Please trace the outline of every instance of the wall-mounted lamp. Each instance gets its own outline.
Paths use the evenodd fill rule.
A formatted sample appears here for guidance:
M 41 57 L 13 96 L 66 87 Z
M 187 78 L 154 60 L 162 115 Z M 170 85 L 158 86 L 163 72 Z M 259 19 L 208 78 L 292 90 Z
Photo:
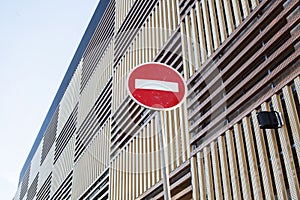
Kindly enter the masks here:
M 257 113 L 257 117 L 259 124 L 260 128 L 263 129 L 277 129 L 282 127 L 283 126 L 283 122 L 280 113 L 276 111 L 262 111 Z

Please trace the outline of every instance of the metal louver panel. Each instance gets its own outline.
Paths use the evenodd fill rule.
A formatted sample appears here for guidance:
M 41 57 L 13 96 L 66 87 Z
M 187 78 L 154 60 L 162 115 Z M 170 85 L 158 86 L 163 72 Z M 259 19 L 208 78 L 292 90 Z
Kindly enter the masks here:
M 53 177 L 52 186 L 51 188 L 52 194 L 56 192 L 65 179 L 72 170 L 73 168 L 74 162 L 73 164 L 74 159 L 75 143 L 75 135 L 73 135 L 68 141 L 68 143 L 66 143 L 65 147 L 61 153 L 59 157 L 56 161 L 53 167 L 53 173 L 52 171 Z
M 107 121 L 97 132 L 95 136 L 94 136 L 92 140 L 81 155 L 81 156 L 75 164 L 74 167 L 74 182 L 73 187 L 75 188 L 72 192 L 72 199 L 76 199 L 89 188 L 89 186 L 93 184 L 96 179 L 102 174 L 109 165 L 110 155 L 109 149 L 110 145 L 110 121 Z
M 81 80 L 81 84 L 80 93 L 83 91 L 87 83 L 94 72 L 95 68 L 96 68 L 98 63 L 103 56 L 107 48 L 113 37 L 114 31 L 114 8 L 115 2 L 116 1 L 112 0 L 109 4 L 95 32 L 93 37 L 90 42 L 83 56 L 83 63 Z
M 117 31 L 115 35 L 115 56 L 114 63 L 118 63 L 121 58 L 128 48 L 134 38 L 140 30 L 143 25 L 155 6 L 157 4 L 158 0 L 151 1 L 145 0 L 138 0 L 136 1 L 135 1 L 132 7 L 129 11 L 124 20 L 121 26 Z
M 30 172 L 31 164 L 27 169 L 24 175 L 24 177 L 21 183 L 20 198 L 20 199 L 24 199 L 23 198 L 26 194 L 28 189 L 28 185 Z
M 58 116 L 57 129 L 57 136 L 59 136 L 67 121 L 70 117 L 71 114 L 78 103 L 79 102 L 80 90 L 80 81 L 82 66 L 83 62 L 81 61 L 78 66 L 64 94 L 60 103 L 60 107 Z
M 177 199 L 192 199 L 191 175 L 190 168 L 190 162 L 186 161 L 178 168 L 172 172 L 170 174 L 170 187 L 172 194 L 172 198 Z M 163 199 L 164 195 L 162 181 L 159 181 L 159 182 L 152 187 L 151 187 L 144 193 L 137 198 L 135 198 L 139 200 L 154 199 Z
M 29 177 L 29 181 L 28 184 L 31 185 L 31 184 L 36 177 L 37 173 L 38 174 L 40 170 L 40 164 L 42 149 L 42 144 L 40 144 L 37 149 L 32 159 L 30 164 L 31 168 Z
M 86 116 L 97 100 L 101 94 L 101 93 L 105 87 L 106 87 L 112 76 L 113 70 L 112 71 L 113 48 L 113 44 L 111 43 L 107 48 L 103 58 L 97 64 L 97 66 L 94 71 L 86 85 L 80 96 L 79 104 L 78 119 L 78 126 L 82 126 L 81 125 Z
M 115 47 L 115 53 L 119 47 L 123 53 L 120 56 L 114 63 L 115 71 L 113 81 L 114 88 L 113 89 L 112 112 L 115 112 L 122 103 L 125 102 L 128 96 L 126 86 L 127 77 L 130 71 L 135 67 L 143 63 L 153 61 L 159 52 L 163 52 L 162 48 L 170 39 L 176 30 L 179 22 L 179 17 L 176 12 L 172 12 L 172 8 L 177 7 L 177 1 L 172 1 L 168 3 L 167 1 L 160 1 L 152 5 L 151 9 L 149 8 L 148 18 L 143 21 L 139 29 L 132 29 L 137 32 L 134 34 L 130 28 L 131 25 L 138 22 L 132 21 L 126 23 L 124 29 L 128 31 L 118 33 L 120 38 L 119 45 L 116 40 Z M 134 6 L 135 10 L 130 12 L 127 16 L 134 15 L 136 18 L 137 13 L 146 8 L 139 8 L 135 6 L 140 6 L 144 3 L 154 3 L 151 1 L 137 1 Z M 125 37 L 129 36 L 134 38 L 125 44 L 123 43 L 128 41 Z M 172 13 L 172 15 L 168 17 L 168 13 Z M 176 39 L 178 43 L 178 38 L 176 38 Z
M 74 137 L 77 127 L 77 120 L 78 106 L 76 105 L 73 111 L 66 122 L 59 136 L 56 138 L 55 147 L 54 163 L 53 164 L 57 163 L 56 162 L 59 158 L 61 154 L 69 142 L 72 137 L 73 135 Z
M 253 12 L 251 17 L 247 18 L 248 21 L 242 24 L 243 29 L 238 29 L 227 39 L 225 44 L 216 51 L 209 60 L 205 62 L 201 69 L 196 72 L 188 81 L 190 87 L 188 108 L 190 112 L 189 117 L 190 125 L 189 130 L 193 137 L 190 143 L 199 145 L 204 141 L 209 142 L 208 138 L 224 129 L 227 124 L 233 121 L 240 114 L 248 109 L 262 95 L 274 87 L 274 83 L 279 82 L 281 78 L 278 73 L 281 71 L 288 73 L 292 73 L 296 71 L 295 63 L 297 59 L 294 48 L 298 40 L 296 35 L 291 35 L 290 32 L 297 24 L 297 16 L 291 17 L 288 21 L 282 16 L 288 17 L 298 4 L 296 2 L 292 2 L 284 9 L 279 1 L 271 3 L 263 2 L 258 9 Z M 256 12 L 266 9 L 262 16 L 254 17 Z M 267 16 L 276 16 L 274 19 Z M 261 33 L 258 32 L 256 28 L 260 29 Z M 267 73 L 260 73 L 265 70 Z M 288 74 L 281 74 L 282 77 Z
M 15 197 L 16 200 L 35 199 L 76 199 L 80 200 L 97 199 L 106 200 L 157 199 L 162 200 L 165 195 L 163 178 L 168 177 L 171 199 L 300 199 L 300 57 L 299 0 L 268 1 L 250 0 L 157 0 L 153 1 L 139 0 L 104 0 L 108 6 L 102 19 L 93 23 L 98 26 L 60 104 L 36 152 Z M 178 71 L 187 82 L 188 92 L 186 101 L 174 110 L 156 112 L 146 109 L 130 99 L 126 87 L 128 74 L 137 65 L 151 61 L 165 63 Z M 285 124 L 279 130 L 260 129 L 256 113 L 262 111 L 279 111 Z M 160 143 L 159 127 L 165 137 L 164 156 L 166 167 L 162 170 L 162 151 Z M 54 131 L 55 117 L 57 122 L 57 129 L 54 135 L 49 133 Z M 161 171 L 167 171 L 167 176 L 163 175 Z
M 73 171 L 71 171 L 67 177 L 65 179 L 60 186 L 52 196 L 51 194 L 51 200 L 64 199 L 70 199 L 71 197 L 72 181 L 73 175 Z
M 107 121 L 110 116 L 111 112 L 111 99 L 112 81 L 110 80 L 103 89 L 100 94 L 98 98 L 79 128 L 78 129 L 76 133 L 75 154 L 74 162 L 77 163 L 76 162 L 81 155 L 89 145 L 93 138 L 99 130 L 102 125 Z
M 54 143 L 56 137 L 57 125 L 58 118 L 59 106 L 58 107 L 53 115 L 51 120 L 45 132 L 43 139 L 43 146 L 42 150 L 41 161 L 40 165 L 42 165 L 49 151 L 52 147 Z
M 132 9 L 132 7 L 134 4 L 136 0 L 125 0 L 121 1 L 116 1 L 115 12 L 116 17 L 115 18 L 115 30 L 118 30 L 122 24 L 126 17 L 128 12 Z
M 46 200 L 50 199 L 50 192 L 52 177 L 52 173 L 50 173 L 48 177 L 47 177 L 45 181 L 38 191 L 36 197 L 37 200 Z
M 43 163 L 40 167 L 39 177 L 38 190 L 40 189 L 40 188 L 45 182 L 48 178 L 50 174 L 52 174 L 53 167 L 54 155 L 55 146 L 53 145 L 48 154 Z
M 101 200 L 105 200 L 109 199 L 110 194 L 109 193 L 109 187 L 110 171 L 108 167 L 100 176 L 98 179 L 96 179 L 94 183 L 87 189 L 85 191 L 78 199 L 80 200 L 97 199 Z
M 37 192 L 37 186 L 38 182 L 39 174 L 37 174 L 30 186 L 28 190 L 26 200 L 31 200 L 35 199 L 35 196 Z

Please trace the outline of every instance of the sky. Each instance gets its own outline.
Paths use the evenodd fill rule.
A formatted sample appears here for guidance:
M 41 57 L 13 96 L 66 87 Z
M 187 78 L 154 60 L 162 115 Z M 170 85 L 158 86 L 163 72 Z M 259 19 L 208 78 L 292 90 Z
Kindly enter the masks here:
M 0 170 L 0 200 L 13 199 L 18 187 L 19 175 L 32 146 L 70 63 L 92 16 L 100 0 L 53 0 L 49 1 L 41 0 L 0 0 L 0 110 L 0 157 L 1 161 Z

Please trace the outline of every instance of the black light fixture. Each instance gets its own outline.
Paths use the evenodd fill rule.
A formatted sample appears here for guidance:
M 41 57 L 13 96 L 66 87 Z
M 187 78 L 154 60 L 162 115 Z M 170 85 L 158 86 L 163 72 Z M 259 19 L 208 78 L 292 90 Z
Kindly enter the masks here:
M 283 124 L 280 113 L 276 111 L 262 111 L 257 113 L 257 117 L 259 124 L 260 128 L 263 129 L 277 129 L 282 127 L 283 125 Z

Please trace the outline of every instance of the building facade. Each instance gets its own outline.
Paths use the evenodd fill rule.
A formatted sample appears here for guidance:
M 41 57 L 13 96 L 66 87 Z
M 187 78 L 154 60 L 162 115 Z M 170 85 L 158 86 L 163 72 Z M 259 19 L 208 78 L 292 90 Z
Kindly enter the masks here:
M 39 199 L 109 199 L 113 200 L 150 199 L 164 199 L 164 183 L 169 182 L 169 193 L 173 199 L 300 199 L 300 121 L 300 66 L 299 57 L 300 51 L 299 0 L 270 1 L 244 0 L 101 0 L 74 57 L 21 173 L 19 185 L 14 200 Z M 129 72 L 139 64 L 152 61 L 166 64 L 176 69 L 186 80 L 188 88 L 187 99 L 182 105 L 174 110 L 160 112 L 152 111 L 142 107 L 131 100 L 126 89 L 126 83 Z M 285 125 L 277 129 L 261 129 L 256 114 L 260 111 L 279 111 Z M 164 180 L 162 171 L 159 126 L 161 126 L 167 144 L 164 148 L 168 182 Z M 156 123 L 159 114 L 161 119 L 161 124 Z

